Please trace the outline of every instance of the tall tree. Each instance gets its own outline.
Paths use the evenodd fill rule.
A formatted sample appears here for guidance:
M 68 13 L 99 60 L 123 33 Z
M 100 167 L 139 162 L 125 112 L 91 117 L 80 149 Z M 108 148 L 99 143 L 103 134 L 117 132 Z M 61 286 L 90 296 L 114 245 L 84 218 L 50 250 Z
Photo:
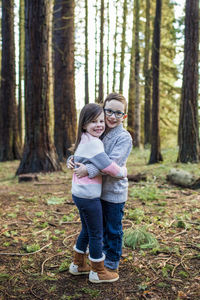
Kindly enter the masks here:
M 182 87 L 180 116 L 179 131 L 179 148 L 178 161 L 185 163 L 189 162 L 194 163 L 199 162 L 200 158 L 199 136 L 198 101 L 198 63 L 199 41 L 199 0 L 186 0 L 186 5 L 185 9 L 186 13 L 185 20 L 185 34 L 184 55 L 184 59 L 183 78 Z
M 113 65 L 113 81 L 112 90 L 114 93 L 116 86 L 116 75 L 117 71 L 116 73 L 117 56 L 117 39 L 118 31 L 117 33 L 118 27 L 118 1 L 115 1 L 115 25 L 114 42 L 114 47 L 113 60 L 114 58 Z
M 149 65 L 150 49 L 150 0 L 146 0 L 146 11 L 145 16 L 146 14 L 145 31 L 145 40 L 144 61 L 144 67 L 143 71 L 145 80 L 144 89 L 145 98 L 144 101 L 144 145 L 150 144 L 151 123 L 151 69 Z
M 55 121 L 54 132 L 54 139 L 56 148 L 60 161 L 63 161 L 66 156 L 70 154 L 69 149 L 74 142 L 76 131 L 76 119 L 75 96 L 74 71 L 74 0 L 69 0 L 65 1 L 61 0 L 55 0 L 54 5 L 54 32 L 53 36 L 54 50 L 54 117 Z
M 19 15 L 19 75 L 18 94 L 18 118 L 19 132 L 20 142 L 22 145 L 23 141 L 23 108 L 24 90 L 24 58 L 25 46 L 24 48 L 25 40 L 25 30 L 24 17 L 25 19 L 24 12 L 24 0 L 20 0 Z
M 139 19 L 140 9 L 139 0 L 135 0 L 134 11 L 135 9 L 135 74 L 134 78 L 135 82 L 135 88 L 134 107 L 134 136 L 133 145 L 138 148 L 140 147 L 140 126 L 141 128 L 140 119 L 140 100 L 139 89 L 140 81 L 139 83 L 140 78 L 139 74 L 140 70 L 140 54 L 139 35 Z
M 17 114 L 17 109 L 15 95 L 15 57 L 14 34 L 14 0 L 6 1 L 8 0 L 2 0 L 2 56 L 1 79 L 0 108 L 0 161 L 5 161 L 10 160 L 19 159 L 21 155 L 20 143 L 18 127 Z
M 98 102 L 98 98 L 97 93 L 98 95 L 97 89 L 98 91 L 97 86 L 97 71 L 98 65 L 97 61 L 98 63 L 98 57 L 97 59 L 98 53 L 97 49 L 98 47 L 98 40 L 97 42 L 98 36 L 98 0 L 96 0 L 95 7 L 95 102 Z
M 100 48 L 99 65 L 99 89 L 98 102 L 102 102 L 104 97 L 104 87 L 103 83 L 104 71 L 104 36 L 104 0 L 101 0 L 101 13 L 100 30 Z
M 135 67 L 135 25 L 135 11 L 133 7 L 133 15 L 132 34 L 132 44 L 131 48 L 130 67 L 129 85 L 128 104 L 128 112 L 127 129 L 131 135 L 134 142 L 134 108 L 135 90 Z
M 25 102 L 26 124 L 26 128 L 25 143 L 23 155 L 21 162 L 17 171 L 17 175 L 25 173 L 45 172 L 61 170 L 61 168 L 55 149 L 52 136 L 50 135 L 49 124 L 49 98 L 50 92 L 49 63 L 49 40 L 50 36 L 49 32 L 50 2 L 47 0 L 40 0 L 32 1 L 26 0 L 25 3 L 26 26 L 25 33 L 25 67 L 26 71 L 25 82 Z
M 125 55 L 126 35 L 126 28 L 127 10 L 127 0 L 124 0 L 123 11 L 123 21 L 122 32 L 121 49 L 120 69 L 120 74 L 119 91 L 121 93 L 123 93 L 123 89 L 124 75 L 124 69 L 125 65 L 124 61 Z
M 110 44 L 109 46 L 110 38 L 110 21 L 109 4 L 109 0 L 107 0 L 107 50 L 106 48 L 107 54 L 107 69 L 106 73 L 107 83 L 107 94 L 109 94 L 109 84 L 110 80 L 109 75 L 110 57 Z
M 88 0 L 85 0 L 85 104 L 88 104 L 89 102 L 89 86 L 88 69 L 88 54 L 89 56 L 88 49 Z
M 152 69 L 153 81 L 152 104 L 152 117 L 151 140 L 151 152 L 149 162 L 150 164 L 157 163 L 163 160 L 161 153 L 160 146 L 160 139 L 159 116 L 159 78 L 160 56 L 160 40 L 161 20 L 162 4 L 162 0 L 156 0 L 156 13 L 154 21 L 153 43 L 152 46 Z

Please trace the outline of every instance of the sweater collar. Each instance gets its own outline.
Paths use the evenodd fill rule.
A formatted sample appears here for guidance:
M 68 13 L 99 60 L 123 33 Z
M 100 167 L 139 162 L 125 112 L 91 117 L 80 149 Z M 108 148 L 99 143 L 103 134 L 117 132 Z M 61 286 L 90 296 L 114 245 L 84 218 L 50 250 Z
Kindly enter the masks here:
M 123 130 L 123 124 L 121 124 L 116 127 L 112 129 L 111 129 L 106 133 L 103 135 L 109 138 L 117 135 Z

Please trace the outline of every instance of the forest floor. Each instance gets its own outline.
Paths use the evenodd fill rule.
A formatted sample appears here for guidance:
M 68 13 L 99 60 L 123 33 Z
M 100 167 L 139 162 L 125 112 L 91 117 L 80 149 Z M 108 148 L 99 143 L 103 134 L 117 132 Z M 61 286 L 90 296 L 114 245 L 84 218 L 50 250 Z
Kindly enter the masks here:
M 63 165 L 63 171 L 46 174 L 38 174 L 38 181 L 20 183 L 14 175 L 19 163 L 19 161 L 0 163 L 0 300 L 15 299 L 20 300 L 39 299 L 43 300 L 100 299 L 105 300 L 118 299 L 122 300 L 129 299 L 177 300 L 182 299 L 200 300 L 200 195 L 199 190 L 185 189 L 171 185 L 166 180 L 166 175 L 170 168 L 174 167 L 183 168 L 193 172 L 197 177 L 199 172 L 199 165 L 182 165 L 174 163 L 176 159 L 174 151 L 168 150 L 164 151 L 164 163 L 155 165 L 147 165 L 149 150 L 144 150 L 132 153 L 128 161 L 128 174 L 141 172 L 147 176 L 147 181 L 129 182 L 129 196 L 125 208 L 125 213 L 123 221 L 124 231 L 145 228 L 149 234 L 153 234 L 159 244 L 153 248 L 147 245 L 146 250 L 139 246 L 134 249 L 123 246 L 123 253 L 119 269 L 119 280 L 111 284 L 93 284 L 89 282 L 87 275 L 75 276 L 69 274 L 68 268 L 72 258 L 72 248 L 80 229 L 80 221 L 77 209 L 72 201 L 70 192 L 71 182 L 71 172 Z

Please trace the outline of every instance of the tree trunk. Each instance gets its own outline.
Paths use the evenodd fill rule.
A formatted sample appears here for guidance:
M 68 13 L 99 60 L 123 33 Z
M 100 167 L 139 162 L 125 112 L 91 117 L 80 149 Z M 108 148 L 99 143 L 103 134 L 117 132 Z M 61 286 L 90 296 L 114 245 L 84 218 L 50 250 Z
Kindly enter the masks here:
M 106 75 L 107 81 L 107 93 L 108 95 L 110 91 L 109 86 L 110 78 L 109 74 L 110 58 L 110 44 L 109 46 L 110 38 L 110 22 L 109 5 L 109 0 L 107 0 L 107 71 L 106 73 L 107 77 Z
M 88 104 L 89 102 L 89 87 L 88 70 L 88 39 L 88 2 L 89 1 L 85 0 L 85 104 Z
M 125 54 L 126 36 L 126 27 L 127 9 L 127 0 L 124 0 L 123 13 L 123 22 L 122 33 L 121 50 L 120 70 L 120 76 L 119 91 L 122 95 L 123 91 L 124 73 L 124 67 L 125 65 L 124 60 Z
M 61 0 L 55 0 L 54 5 L 54 32 L 53 36 L 54 46 L 54 117 L 55 121 L 54 132 L 54 139 L 56 148 L 60 161 L 62 161 L 71 153 L 69 149 L 75 140 L 76 130 L 76 119 L 75 96 L 74 71 L 74 0 L 63 1 Z
M 116 84 L 116 75 L 117 71 L 116 73 L 117 56 L 117 39 L 118 31 L 117 33 L 118 27 L 118 1 L 116 1 L 115 4 L 116 12 L 115 25 L 114 42 L 114 50 L 113 59 L 114 57 L 113 66 L 113 80 L 112 91 L 115 92 Z
M 144 92 L 145 96 L 144 111 L 144 145 L 146 145 L 150 144 L 151 126 L 151 75 L 151 70 L 149 66 L 150 46 L 150 0 L 146 0 L 146 13 L 145 34 L 145 39 L 144 68 L 144 75 L 145 81 Z
M 97 39 L 98 35 L 98 26 L 97 22 L 98 24 L 97 18 L 98 20 L 98 0 L 96 0 L 95 9 L 95 102 L 98 102 L 98 94 L 97 90 L 98 92 L 97 81 L 98 81 L 97 78 L 97 74 L 98 62 L 97 64 L 98 58 L 98 54 L 97 47 L 98 43 Z
M 98 102 L 103 102 L 104 94 L 103 76 L 104 74 L 104 64 L 103 60 L 104 56 L 104 41 L 103 43 L 104 35 L 104 0 L 101 0 L 101 16 L 100 33 L 100 51 L 99 68 L 99 91 Z
M 134 18 L 135 13 L 134 13 L 135 11 L 133 7 L 133 15 L 132 34 L 132 45 L 131 50 L 130 67 L 129 86 L 129 91 L 128 110 L 128 116 L 127 125 L 128 125 L 127 129 L 131 135 L 134 142 L 134 108 L 135 90 L 135 71 L 134 73 L 135 65 L 135 55 L 134 57 L 135 51 L 135 16 Z
M 152 55 L 153 80 L 152 106 L 152 126 L 151 133 L 152 131 L 151 138 L 151 152 L 150 157 L 149 164 L 157 163 L 163 160 L 160 149 L 160 139 L 159 116 L 159 77 L 160 55 L 160 38 L 161 22 L 162 0 L 156 0 L 156 14 L 154 22 L 153 44 Z
M 19 133 L 17 117 L 17 108 L 15 96 L 15 58 L 14 35 L 14 0 L 3 0 L 2 3 L 2 55 L 1 78 L 0 110 L 0 161 L 4 161 L 11 160 L 20 159 L 21 155 L 21 151 Z
M 20 143 L 23 144 L 23 135 L 24 113 L 23 115 L 24 109 L 24 105 L 23 101 L 24 97 L 24 54 L 25 49 L 24 47 L 25 41 L 25 37 L 24 33 L 25 29 L 24 17 L 25 19 L 24 10 L 24 0 L 20 0 L 19 17 L 19 75 L 18 94 L 18 117 L 19 133 Z
M 17 175 L 28 173 L 56 171 L 61 169 L 50 132 L 49 127 L 49 103 L 50 89 L 49 66 L 49 30 L 50 4 L 48 0 L 32 1 L 25 0 L 26 27 L 25 32 L 25 63 L 26 67 L 25 86 L 25 102 L 26 124 L 26 136 L 23 156 L 19 167 L 17 171 Z
M 183 79 L 182 88 L 180 116 L 179 131 L 179 148 L 178 161 L 184 163 L 190 162 L 195 163 L 199 162 L 200 156 L 199 140 L 198 107 L 198 62 L 199 40 L 199 0 L 186 0 L 185 33 L 184 58 Z
M 139 84 L 139 75 L 140 67 L 139 38 L 139 15 L 140 9 L 139 0 L 135 0 L 135 78 L 134 76 L 135 82 L 135 87 L 134 115 L 134 135 L 133 146 L 139 148 L 140 146 L 140 126 L 141 128 L 140 119 L 140 111 Z

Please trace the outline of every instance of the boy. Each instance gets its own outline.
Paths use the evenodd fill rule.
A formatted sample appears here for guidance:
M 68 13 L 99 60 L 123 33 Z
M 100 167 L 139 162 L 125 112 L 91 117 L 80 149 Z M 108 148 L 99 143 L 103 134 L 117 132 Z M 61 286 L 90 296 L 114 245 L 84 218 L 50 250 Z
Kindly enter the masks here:
M 125 203 L 127 199 L 128 186 L 128 182 L 127 178 L 119 179 L 114 178 L 108 175 L 103 175 L 102 190 L 101 200 L 103 212 L 103 224 L 104 228 L 103 249 L 106 257 L 104 263 L 105 267 L 117 271 L 118 269 L 120 259 L 122 252 L 122 240 L 123 234 L 122 225 L 123 211 Z M 132 140 L 131 136 L 123 127 L 123 120 L 127 117 L 126 112 L 127 105 L 125 97 L 123 95 L 116 93 L 111 93 L 106 98 L 103 105 L 105 114 L 105 120 L 107 128 L 101 138 L 103 142 L 106 154 L 115 162 L 120 166 L 125 165 L 128 157 L 132 149 Z M 100 172 L 93 164 L 84 165 L 80 165 L 80 167 L 75 169 L 74 171 L 79 178 L 87 175 L 91 178 L 95 177 Z

